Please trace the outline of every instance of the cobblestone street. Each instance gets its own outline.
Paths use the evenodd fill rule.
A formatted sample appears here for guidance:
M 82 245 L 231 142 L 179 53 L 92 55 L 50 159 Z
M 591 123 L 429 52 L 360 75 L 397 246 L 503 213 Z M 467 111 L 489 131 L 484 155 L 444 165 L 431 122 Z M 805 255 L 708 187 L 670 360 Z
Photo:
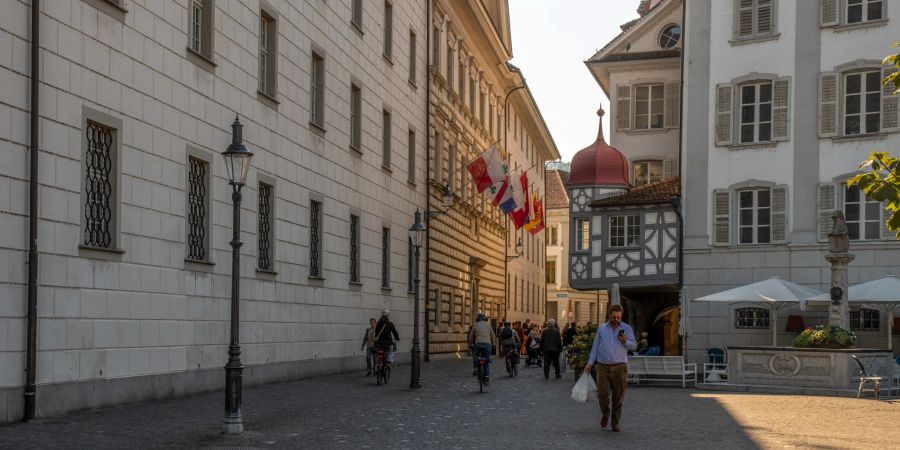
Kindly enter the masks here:
M 544 380 L 540 368 L 521 369 L 519 378 L 509 379 L 505 373 L 496 373 L 492 384 L 484 394 L 477 393 L 477 384 L 464 360 L 438 358 L 424 366 L 422 391 L 408 390 L 408 366 L 397 367 L 388 386 L 376 386 L 373 379 L 359 373 L 244 389 L 243 409 L 246 432 L 239 436 L 221 435 L 222 393 L 216 392 L 187 398 L 55 417 L 0 427 L 0 448 L 73 448 L 176 447 L 185 448 L 239 446 L 243 447 L 344 448 L 484 448 L 502 446 L 533 448 L 604 446 L 635 448 L 896 448 L 900 447 L 900 437 L 893 430 L 900 421 L 900 402 L 836 398 L 714 393 L 691 389 L 634 387 L 627 390 L 621 434 L 599 429 L 599 408 L 594 404 L 577 404 L 569 399 L 573 373 L 567 372 L 561 380 Z

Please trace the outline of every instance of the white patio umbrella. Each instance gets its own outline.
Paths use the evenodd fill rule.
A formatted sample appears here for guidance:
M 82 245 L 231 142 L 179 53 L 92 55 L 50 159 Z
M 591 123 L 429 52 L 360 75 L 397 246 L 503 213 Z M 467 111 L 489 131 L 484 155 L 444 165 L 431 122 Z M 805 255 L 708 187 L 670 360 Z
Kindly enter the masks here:
M 796 305 L 809 298 L 823 293 L 819 291 L 775 277 L 766 280 L 735 288 L 695 299 L 691 301 L 736 303 L 741 302 L 748 302 L 762 305 L 770 310 L 771 314 L 773 346 L 777 346 L 777 319 L 778 311 L 786 306 Z
M 892 350 L 892 328 L 895 308 L 900 305 L 900 280 L 890 274 L 888 276 L 857 285 L 851 286 L 848 290 L 848 301 L 852 303 L 856 303 L 868 309 L 879 309 L 887 312 L 888 321 L 887 330 L 888 348 Z M 822 294 L 807 299 L 807 301 L 816 302 L 831 302 L 829 294 Z

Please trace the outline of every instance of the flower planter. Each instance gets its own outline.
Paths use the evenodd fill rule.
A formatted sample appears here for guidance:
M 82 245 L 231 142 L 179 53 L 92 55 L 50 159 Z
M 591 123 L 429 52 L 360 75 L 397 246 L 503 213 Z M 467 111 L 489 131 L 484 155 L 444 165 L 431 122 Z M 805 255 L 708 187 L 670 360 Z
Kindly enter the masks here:
M 891 376 L 893 352 L 886 350 L 853 348 L 843 349 L 778 347 L 728 347 L 728 379 L 730 384 L 850 390 L 855 390 L 858 383 L 858 366 L 850 355 L 856 355 L 866 368 L 869 375 Z

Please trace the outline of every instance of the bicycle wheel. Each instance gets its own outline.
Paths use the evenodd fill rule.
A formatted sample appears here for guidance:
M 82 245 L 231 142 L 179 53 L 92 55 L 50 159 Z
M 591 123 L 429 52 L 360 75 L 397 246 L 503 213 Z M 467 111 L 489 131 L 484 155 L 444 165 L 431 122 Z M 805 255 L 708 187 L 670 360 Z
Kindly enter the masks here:
M 384 369 L 384 383 L 386 384 L 388 381 L 390 377 L 390 373 L 391 369 L 390 366 L 386 366 Z
M 479 364 L 478 372 L 479 388 L 479 392 L 483 394 L 484 384 L 484 372 L 483 365 Z

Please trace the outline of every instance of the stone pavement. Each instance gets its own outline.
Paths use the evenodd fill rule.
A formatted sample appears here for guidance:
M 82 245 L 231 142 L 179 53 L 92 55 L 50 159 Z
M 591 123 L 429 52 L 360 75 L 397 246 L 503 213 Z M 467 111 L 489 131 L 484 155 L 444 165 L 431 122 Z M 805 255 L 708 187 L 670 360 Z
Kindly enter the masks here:
M 581 404 L 569 400 L 573 376 L 570 371 L 560 380 L 544 381 L 541 369 L 521 369 L 519 378 L 508 379 L 498 363 L 492 385 L 480 395 L 468 362 L 444 357 L 423 365 L 423 390 L 408 390 L 408 366 L 396 367 L 389 385 L 379 386 L 359 373 L 244 389 L 243 408 L 246 432 L 238 437 L 220 434 L 223 409 L 222 391 L 173 400 L 80 413 L 0 427 L 0 448 L 196 448 L 201 447 L 384 448 L 486 448 L 490 447 L 563 448 L 609 446 L 621 448 L 773 448 L 796 447 L 837 448 L 900 448 L 900 402 L 836 398 L 723 393 L 656 387 L 630 387 L 627 392 L 621 434 L 599 429 L 599 409 L 595 403 Z

